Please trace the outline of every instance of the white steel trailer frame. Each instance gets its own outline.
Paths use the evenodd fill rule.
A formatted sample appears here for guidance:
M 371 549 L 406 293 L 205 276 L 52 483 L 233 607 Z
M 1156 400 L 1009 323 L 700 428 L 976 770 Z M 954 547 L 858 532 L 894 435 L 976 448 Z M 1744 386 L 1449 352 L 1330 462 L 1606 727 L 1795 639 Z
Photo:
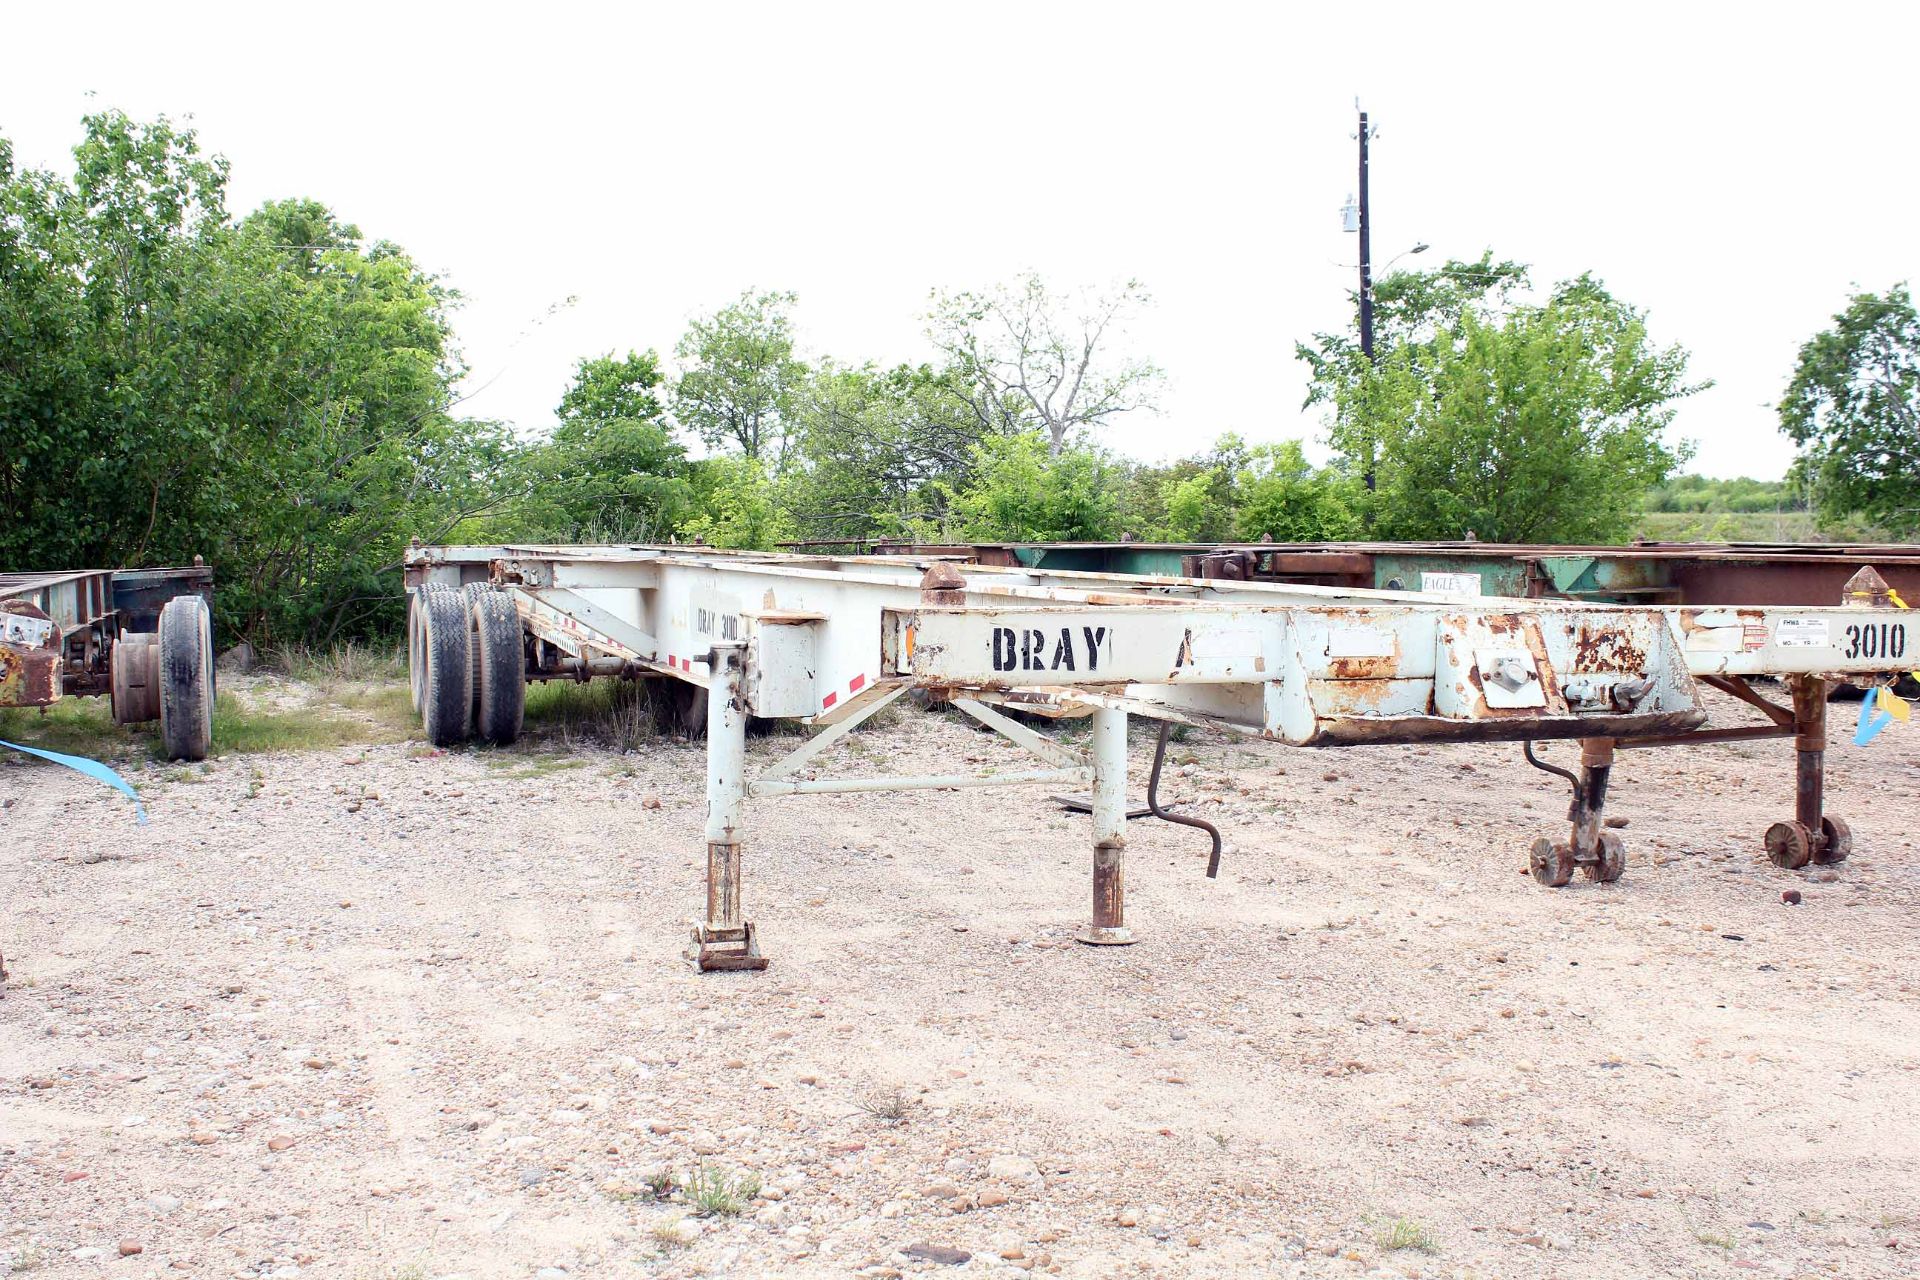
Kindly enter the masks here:
M 413 546 L 405 556 L 415 700 L 439 745 L 477 733 L 501 743 L 518 734 L 525 681 L 607 675 L 680 681 L 686 727 L 707 733 L 708 905 L 694 936 L 701 969 L 764 967 L 758 936 L 742 910 L 742 807 L 747 796 L 1042 783 L 1090 785 L 1094 848 L 1092 922 L 1078 935 L 1090 944 L 1132 941 L 1123 911 L 1127 716 L 1142 716 L 1176 722 L 1313 747 L 1436 740 L 1522 740 L 1528 762 L 1567 779 L 1573 792 L 1568 839 L 1534 841 L 1529 868 L 1542 884 L 1566 885 L 1577 868 L 1604 882 L 1624 872 L 1624 846 L 1602 820 L 1614 749 L 1793 735 L 1798 753 L 1796 817 L 1767 828 L 1768 855 L 1783 868 L 1845 859 L 1852 839 L 1844 821 L 1822 811 L 1825 706 L 1830 682 L 1885 683 L 1904 665 L 1909 630 L 1876 572 L 1863 566 L 1835 609 L 1636 607 L 1042 570 L 958 564 L 935 557 L 825 557 L 662 546 Z M 1045 768 L 989 775 L 815 779 L 795 775 L 859 722 L 914 687 L 931 691 L 1029 751 Z M 821 730 L 755 780 L 746 778 L 745 731 L 750 716 L 796 719 Z M 1084 757 L 992 709 L 997 703 L 1049 716 L 1092 716 L 1091 748 Z M 1702 684 L 1761 708 L 1766 726 L 1703 730 Z M 1579 774 L 1538 761 L 1531 743 L 1556 737 L 1581 740 Z M 1747 683 L 1754 676 L 1783 677 L 1792 692 L 1791 708 L 1770 702 Z M 1157 755 L 1148 803 L 1157 816 L 1205 827 L 1159 808 Z

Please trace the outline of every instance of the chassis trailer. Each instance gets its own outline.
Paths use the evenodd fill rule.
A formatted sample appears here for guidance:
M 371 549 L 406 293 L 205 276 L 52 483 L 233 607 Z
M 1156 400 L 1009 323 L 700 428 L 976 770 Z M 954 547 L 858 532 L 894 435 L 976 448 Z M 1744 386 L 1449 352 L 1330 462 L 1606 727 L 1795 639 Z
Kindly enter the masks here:
M 518 735 L 527 680 L 605 676 L 667 680 L 684 693 L 690 728 L 704 721 L 707 750 L 707 910 L 694 935 L 701 969 L 764 967 L 758 936 L 741 908 L 743 803 L 747 796 L 1040 783 L 1091 785 L 1094 908 L 1082 942 L 1131 942 L 1124 911 L 1127 716 L 1153 719 L 1184 723 L 1305 746 L 1472 740 L 1522 741 L 1527 761 L 1567 779 L 1573 791 L 1567 838 L 1534 840 L 1528 866 L 1541 884 L 1564 886 L 1578 869 L 1603 882 L 1624 873 L 1625 848 L 1602 820 L 1615 749 L 1769 737 L 1795 737 L 1798 764 L 1795 815 L 1766 829 L 1767 855 L 1783 868 L 1845 859 L 1852 835 L 1823 805 L 1826 692 L 1831 679 L 1887 683 L 1908 654 L 1909 626 L 1874 570 L 1862 568 L 1832 608 L 1653 608 L 1091 573 L 973 565 L 923 557 L 828 557 L 655 546 L 412 546 L 405 555 L 413 694 L 432 741 L 443 746 L 475 734 L 502 744 Z M 930 691 L 1029 751 L 1043 768 L 999 775 L 826 779 L 802 776 L 809 762 L 873 712 L 914 688 Z M 746 778 L 745 735 L 749 716 L 796 719 L 820 731 L 756 778 Z M 1083 756 L 995 709 L 1093 718 L 1091 748 Z M 1713 688 L 1761 709 L 1767 725 L 1704 730 L 1703 688 Z M 1533 741 L 1579 739 L 1579 773 L 1539 763 Z M 1792 706 L 1776 705 L 1749 684 L 1760 675 L 1785 679 Z
M 213 655 L 210 618 L 213 571 L 196 556 L 193 566 L 134 570 L 96 570 L 0 574 L 0 707 L 47 707 L 65 697 L 109 695 L 115 722 L 132 725 L 158 720 L 161 740 L 169 758 L 203 760 L 210 750 L 213 702 Z
M 1920 544 L 1843 544 L 1681 543 L 1644 540 L 1624 545 L 1497 544 L 1478 541 L 1170 544 L 1132 542 L 920 544 L 856 544 L 880 554 L 956 556 L 984 564 L 1065 570 L 1441 592 L 1452 595 L 1574 599 L 1590 602 L 1651 605 L 1818 606 L 1837 600 L 1847 579 L 1863 564 L 1871 564 L 1901 596 L 1920 602 Z

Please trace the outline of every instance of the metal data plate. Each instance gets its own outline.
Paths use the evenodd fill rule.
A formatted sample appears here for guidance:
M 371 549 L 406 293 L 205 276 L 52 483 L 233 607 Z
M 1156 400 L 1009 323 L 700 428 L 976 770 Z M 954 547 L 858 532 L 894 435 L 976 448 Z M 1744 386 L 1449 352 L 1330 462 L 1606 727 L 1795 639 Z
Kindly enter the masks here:
M 31 616 L 19 613 L 0 612 L 0 643 L 8 643 L 33 648 L 42 647 L 54 633 L 55 623 L 50 619 Z
M 1511 708 L 1544 707 L 1547 701 L 1533 654 L 1524 648 L 1480 648 L 1475 650 L 1475 668 L 1480 680 L 1481 691 L 1489 708 Z

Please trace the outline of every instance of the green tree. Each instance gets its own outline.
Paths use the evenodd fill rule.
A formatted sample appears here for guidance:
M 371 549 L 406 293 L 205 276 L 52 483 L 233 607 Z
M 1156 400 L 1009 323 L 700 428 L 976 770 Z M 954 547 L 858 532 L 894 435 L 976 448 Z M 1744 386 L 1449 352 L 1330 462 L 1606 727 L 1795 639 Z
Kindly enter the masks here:
M 723 455 L 701 461 L 695 473 L 697 513 L 687 521 L 686 530 L 694 539 L 712 546 L 731 549 L 769 550 L 795 536 L 792 523 L 780 500 L 779 489 L 758 459 Z
M 1160 531 L 1165 541 L 1190 542 L 1205 539 L 1220 510 L 1216 495 L 1222 476 L 1216 468 L 1198 472 L 1183 479 L 1168 478 L 1163 485 L 1166 520 Z
M 985 541 L 1034 541 L 1109 540 L 1119 534 L 1117 469 L 1100 453 L 1090 448 L 1072 448 L 1051 454 L 1048 439 L 1037 431 L 1019 434 L 990 436 L 973 446 L 974 466 L 970 483 L 953 497 L 953 521 L 961 538 Z
M 526 495 L 507 522 L 518 536 L 560 541 L 649 542 L 671 539 L 692 515 L 695 497 L 691 464 L 667 421 L 659 391 L 664 381 L 655 352 L 629 352 L 624 358 L 610 354 L 578 361 L 574 378 L 557 409 L 557 424 L 548 443 L 527 449 L 516 465 L 519 489 Z
M 202 499 L 217 450 L 206 391 L 220 348 L 219 313 L 207 307 L 212 245 L 224 223 L 225 164 L 202 156 L 194 134 L 164 119 L 142 125 L 115 111 L 86 116 L 70 184 L 43 172 L 14 172 L 10 146 L 1 161 L 0 257 L 4 257 L 8 356 L 0 373 L 0 406 L 8 406 L 8 443 L 0 469 L 0 558 L 17 563 L 94 564 L 113 556 L 166 554 L 165 530 L 205 523 Z
M 104 443 L 105 434 L 95 410 L 102 393 L 84 336 L 89 329 L 80 243 L 64 216 L 65 189 L 50 173 L 15 170 L 10 142 L 0 137 L 0 442 L 0 566 L 92 564 L 106 541 L 104 523 L 113 513 L 77 513 L 68 497 L 89 454 Z
M 1920 321 L 1906 284 L 1896 284 L 1883 295 L 1857 293 L 1831 325 L 1802 345 L 1792 380 L 1779 407 L 1781 427 L 1800 448 L 1795 474 L 1810 487 L 1816 513 L 1823 524 L 1834 524 L 1856 513 L 1902 537 L 1920 529 Z
M 694 320 L 675 349 L 683 370 L 674 388 L 674 411 L 678 421 L 716 450 L 729 450 L 761 463 L 774 477 L 782 474 L 793 458 L 788 447 L 793 428 L 795 398 L 810 370 L 796 355 L 790 312 L 797 300 L 793 293 L 750 291 L 712 315 Z
M 450 386 L 462 369 L 451 345 L 449 313 L 457 298 L 392 243 L 368 239 L 317 201 L 291 200 L 267 204 L 219 237 L 203 300 L 211 331 L 209 368 L 220 397 L 211 407 L 222 459 L 205 492 L 219 494 L 220 530 L 200 532 L 222 577 L 218 600 L 244 630 L 260 639 L 306 639 L 321 643 L 394 624 L 398 616 L 397 565 L 408 536 L 443 537 L 462 521 L 492 510 L 508 497 L 495 483 L 515 451 L 510 434 L 497 424 L 454 419 Z
M 1191 542 L 1218 542 L 1234 537 L 1235 478 L 1246 465 L 1249 454 L 1243 439 L 1229 432 L 1219 437 L 1208 451 L 1157 466 L 1134 466 L 1129 469 L 1120 503 L 1121 526 L 1129 536 L 1156 541 Z
M 72 179 L 15 170 L 7 147 L 0 156 L 0 478 L 0 563 L 41 566 L 142 564 L 205 555 L 218 574 L 217 621 L 261 641 L 332 638 L 393 627 L 401 614 L 395 570 L 408 535 L 441 536 L 497 503 L 498 480 L 516 448 L 499 425 L 452 419 L 450 385 L 460 372 L 447 319 L 456 297 L 389 243 L 367 240 L 316 201 L 276 201 L 236 224 L 224 210 L 225 162 L 202 155 L 193 131 L 107 112 L 86 117 Z
M 845 367 L 825 363 L 808 382 L 796 405 L 801 462 L 786 478 L 787 501 L 810 539 L 933 536 L 946 516 L 948 495 L 966 484 L 981 429 L 952 370 L 903 365 L 884 371 L 873 366 Z
M 1650 491 L 1645 502 L 1645 510 L 1657 513 L 1780 513 L 1806 511 L 1807 505 L 1804 490 L 1797 482 L 1788 480 L 1767 481 L 1750 478 L 1716 479 L 1696 474 L 1676 475 Z
M 556 411 L 560 434 L 574 428 L 589 430 L 609 421 L 665 422 L 666 405 L 658 393 L 664 381 L 657 354 L 652 349 L 641 355 L 630 350 L 624 358 L 610 353 L 578 361 L 573 379 Z
M 1641 313 L 1614 298 L 1589 275 L 1558 285 L 1544 303 L 1510 304 L 1505 292 L 1519 282 L 1508 264 L 1479 264 L 1448 264 L 1454 285 L 1438 292 L 1409 286 L 1399 299 L 1429 298 L 1427 312 L 1409 304 L 1394 315 L 1402 340 L 1379 345 L 1371 365 L 1346 338 L 1320 334 L 1314 347 L 1302 347 L 1315 379 L 1309 400 L 1334 406 L 1331 438 L 1347 472 L 1377 475 L 1377 492 L 1361 496 L 1363 522 L 1377 537 L 1458 538 L 1469 532 L 1492 541 L 1610 541 L 1627 536 L 1647 490 L 1665 480 L 1688 453 L 1664 440 L 1677 401 L 1709 385 L 1686 382 L 1686 351 L 1653 344 Z M 1489 288 L 1479 299 L 1467 296 L 1478 280 Z
M 984 435 L 1042 431 L 1051 454 L 1060 456 L 1074 439 L 1091 434 L 1123 414 L 1148 409 L 1163 374 L 1152 363 L 1119 353 L 1127 319 L 1151 301 L 1143 285 L 1131 279 L 1111 293 L 1054 294 L 1037 274 L 1029 273 L 1009 287 L 936 296 L 927 334 L 959 376 Z
M 1281 542 L 1341 540 L 1354 537 L 1360 530 L 1356 499 L 1359 487 L 1350 479 L 1331 470 L 1315 469 L 1307 460 L 1299 440 L 1254 447 L 1236 482 L 1235 535 L 1242 541 L 1270 540 Z

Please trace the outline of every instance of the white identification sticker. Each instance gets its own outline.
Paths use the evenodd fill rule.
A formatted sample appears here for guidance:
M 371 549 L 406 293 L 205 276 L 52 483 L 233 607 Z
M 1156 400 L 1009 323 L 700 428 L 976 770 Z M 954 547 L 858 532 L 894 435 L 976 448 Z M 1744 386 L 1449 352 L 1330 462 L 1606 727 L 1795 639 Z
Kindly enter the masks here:
M 1778 621 L 1774 635 L 1775 643 L 1781 647 L 1824 647 L 1830 644 L 1828 619 L 1823 618 L 1783 618 Z
M 1392 634 L 1386 631 L 1371 629 L 1337 628 L 1329 632 L 1328 656 L 1335 658 L 1353 657 L 1358 658 L 1391 657 L 1395 652 Z
M 1421 591 L 1426 592 L 1478 598 L 1482 593 L 1481 575 L 1471 572 L 1421 572 Z

